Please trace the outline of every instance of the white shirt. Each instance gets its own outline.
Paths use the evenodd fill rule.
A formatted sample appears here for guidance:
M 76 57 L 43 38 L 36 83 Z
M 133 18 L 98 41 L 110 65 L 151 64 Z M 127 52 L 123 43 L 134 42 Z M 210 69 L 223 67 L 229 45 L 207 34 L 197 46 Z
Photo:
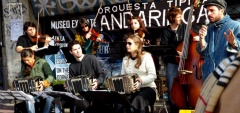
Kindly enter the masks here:
M 157 77 L 156 74 L 155 63 L 154 65 L 153 59 L 151 55 L 151 54 L 146 52 L 142 57 L 142 62 L 140 66 L 139 65 L 139 69 L 135 68 L 135 65 L 137 61 L 137 59 L 133 60 L 127 56 L 124 57 L 122 63 L 122 67 L 121 72 L 122 76 L 123 74 L 134 73 L 138 74 L 141 79 L 142 79 L 142 83 L 141 87 L 149 87 L 156 88 L 156 86 L 155 82 L 154 82 Z

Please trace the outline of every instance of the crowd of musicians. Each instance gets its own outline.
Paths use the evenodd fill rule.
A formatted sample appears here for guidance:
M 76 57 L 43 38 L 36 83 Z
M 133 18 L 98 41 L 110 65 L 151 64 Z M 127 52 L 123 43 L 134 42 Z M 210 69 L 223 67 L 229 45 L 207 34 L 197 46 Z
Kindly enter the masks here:
M 143 22 L 140 17 L 133 16 L 129 22 L 128 31 L 123 37 L 125 41 L 126 55 L 122 60 L 121 75 L 125 74 L 136 73 L 138 76 L 133 83 L 135 92 L 130 94 L 125 95 L 130 104 L 129 109 L 131 110 L 126 110 L 126 104 L 116 102 L 112 103 L 114 106 L 112 112 L 120 113 L 124 112 L 139 113 L 144 113 L 153 112 L 153 106 L 155 102 L 159 97 L 155 80 L 157 79 L 155 62 L 152 54 L 144 50 L 143 47 L 153 43 L 151 40 L 151 35 L 145 27 Z M 204 59 L 204 61 L 201 67 L 201 74 L 202 78 L 199 80 L 204 84 L 208 77 L 220 63 L 224 59 L 236 54 L 240 48 L 240 23 L 231 19 L 229 15 L 226 12 L 227 3 L 223 0 L 207 0 L 203 5 L 207 12 L 208 19 L 210 23 L 207 25 L 202 25 L 196 35 L 198 36 L 190 35 L 191 40 L 197 43 L 194 50 Z M 68 42 L 68 49 L 70 54 L 74 56 L 75 59 L 69 64 L 69 77 L 72 77 L 80 75 L 95 75 L 91 84 L 91 90 L 102 90 L 106 79 L 106 75 L 96 55 L 96 52 L 99 48 L 101 42 L 103 42 L 99 35 L 89 24 L 85 18 L 81 18 L 78 27 L 78 32 L 75 36 L 75 40 Z M 42 47 L 48 47 L 52 37 L 45 36 L 43 41 L 38 37 L 40 37 L 37 33 L 37 26 L 32 22 L 25 22 L 23 29 L 25 34 L 19 37 L 16 46 L 16 52 L 20 53 L 22 62 L 21 71 L 19 77 L 22 78 L 26 78 L 39 77 L 43 79 L 37 87 L 39 91 L 53 91 L 53 85 L 54 77 L 50 66 L 44 58 L 44 55 L 35 54 L 35 50 Z M 166 73 L 168 92 L 168 101 L 172 113 L 178 113 L 180 107 L 174 104 L 171 93 L 175 78 L 177 78 L 179 74 L 179 61 L 176 59 L 182 56 L 182 51 L 176 49 L 183 43 L 186 33 L 187 25 L 182 22 L 182 11 L 180 8 L 173 6 L 167 11 L 167 18 L 170 24 L 162 32 L 160 39 L 160 45 L 173 45 L 179 54 L 174 56 L 161 57 L 166 64 Z M 64 98 L 57 102 L 55 101 L 55 97 L 51 96 L 44 99 L 44 108 L 40 112 L 50 113 L 53 107 L 55 113 L 62 113 L 64 108 L 63 101 L 71 107 L 71 112 L 76 113 L 85 112 L 83 113 L 107 112 L 107 108 L 112 105 L 108 103 L 96 102 L 89 102 L 80 95 L 81 100 L 76 100 L 68 98 Z M 34 104 L 27 100 L 26 105 L 27 113 L 32 113 L 39 112 Z M 68 89 L 66 83 L 62 83 L 65 92 Z M 30 94 L 28 95 L 36 101 L 37 97 Z

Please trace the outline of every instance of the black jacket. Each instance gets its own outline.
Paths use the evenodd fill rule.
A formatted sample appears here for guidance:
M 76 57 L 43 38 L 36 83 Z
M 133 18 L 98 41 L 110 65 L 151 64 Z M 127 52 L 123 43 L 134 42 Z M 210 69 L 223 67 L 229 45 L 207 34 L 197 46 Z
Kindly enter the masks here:
M 70 64 L 69 69 L 69 75 L 70 73 L 69 77 L 72 77 L 82 75 L 88 75 L 95 76 L 97 78 L 98 82 L 99 86 L 100 85 L 104 82 L 105 78 L 105 74 L 102 67 L 100 66 L 100 62 L 97 58 L 96 56 L 87 54 L 84 54 L 84 56 L 82 60 L 83 61 L 79 61 L 81 62 L 75 60 L 75 61 Z
M 161 40 L 160 45 L 173 45 L 176 49 L 183 41 L 186 29 L 186 25 L 184 24 L 180 24 L 177 30 L 177 31 L 172 30 L 170 26 L 170 25 L 166 27 L 163 31 L 162 35 L 161 36 Z M 171 63 L 178 64 L 178 62 L 176 60 L 176 56 L 163 56 L 163 61 L 166 63 Z

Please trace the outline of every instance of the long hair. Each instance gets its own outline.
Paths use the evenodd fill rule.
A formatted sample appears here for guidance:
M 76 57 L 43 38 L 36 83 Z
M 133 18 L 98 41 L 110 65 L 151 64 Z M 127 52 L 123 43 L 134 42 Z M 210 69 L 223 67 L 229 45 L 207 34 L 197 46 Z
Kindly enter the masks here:
M 139 36 L 142 37 L 144 33 L 149 34 L 150 34 L 147 30 L 143 22 L 140 17 L 134 16 L 129 20 L 128 21 L 128 34 L 131 35 L 129 34 L 133 34 L 135 33 L 133 32 L 138 33 Z M 135 32 L 132 28 L 132 26 L 131 28 L 132 22 L 131 23 L 132 19 L 136 19 L 139 23 L 140 25 L 139 29 Z
M 34 60 L 35 59 L 35 55 L 33 50 L 29 49 L 23 49 L 21 53 L 21 60 L 23 58 L 30 57 L 34 56 Z M 25 77 L 30 75 L 30 74 L 32 67 L 24 63 L 25 69 L 23 71 L 23 76 L 25 76 Z
M 137 61 L 135 65 L 135 68 L 139 69 L 140 64 L 141 66 L 142 60 L 142 56 L 145 52 L 142 51 L 143 43 L 138 35 L 132 35 L 130 36 L 126 39 L 132 39 L 134 42 L 136 46 L 138 46 L 136 50 L 132 52 L 135 52 L 137 54 L 136 59 L 137 57 Z M 131 58 L 131 53 L 127 53 L 128 59 L 129 59 Z M 128 61 L 127 64 L 128 65 L 129 64 L 129 60 Z
M 88 26 L 90 30 L 90 26 L 89 23 L 86 18 L 81 18 L 79 21 L 79 23 L 77 27 L 79 33 L 82 34 L 84 33 L 82 29 L 86 26 Z
M 168 19 L 170 23 L 174 23 L 175 22 L 174 18 L 179 14 L 182 14 L 182 10 L 179 8 L 175 6 L 172 6 L 167 13 L 167 19 Z

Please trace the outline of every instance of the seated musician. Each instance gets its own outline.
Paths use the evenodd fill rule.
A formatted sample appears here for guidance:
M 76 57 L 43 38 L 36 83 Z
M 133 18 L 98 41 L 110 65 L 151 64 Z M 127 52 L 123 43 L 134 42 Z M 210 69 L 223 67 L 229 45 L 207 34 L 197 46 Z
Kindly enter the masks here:
M 75 62 L 72 62 L 69 66 L 69 76 L 71 77 L 81 75 L 94 75 L 98 78 L 97 79 L 93 80 L 93 84 L 92 89 L 94 90 L 98 89 L 100 85 L 104 82 L 105 76 L 105 75 L 99 61 L 96 56 L 82 53 L 82 49 L 80 43 L 77 41 L 70 41 L 68 44 L 68 48 L 70 53 L 75 57 Z
M 36 57 L 33 50 L 31 49 L 23 49 L 21 53 L 21 58 L 24 64 L 23 63 L 23 67 L 21 71 L 20 76 L 26 78 L 32 78 L 39 77 L 43 79 L 44 80 L 40 82 L 42 83 L 38 86 L 40 92 L 42 90 L 45 91 L 52 91 L 52 89 L 51 84 L 54 78 L 53 77 L 52 71 L 50 67 L 50 66 L 46 60 L 42 58 Z M 49 96 L 46 100 L 45 106 L 43 112 L 45 113 L 49 113 L 51 112 L 51 108 L 52 102 L 54 99 L 53 97 Z M 34 104 L 29 101 L 26 102 L 27 105 L 28 113 L 35 113 L 35 108 Z M 34 98 L 33 95 L 32 98 Z
M 132 35 L 127 37 L 126 44 L 127 56 L 124 57 L 122 63 L 122 67 L 121 74 L 136 73 L 139 77 L 135 80 L 138 81 L 134 83 L 135 89 L 138 90 L 138 91 L 129 95 L 127 95 L 132 106 L 132 110 L 134 110 L 134 113 L 144 113 L 149 112 L 148 107 L 149 106 L 153 107 L 154 103 L 156 99 L 157 90 L 156 89 L 155 79 L 157 78 L 156 73 L 155 67 L 151 54 L 147 52 L 142 50 L 143 44 L 139 36 L 137 35 Z
M 51 37 L 46 37 L 46 40 L 43 42 L 39 41 L 37 44 L 36 37 L 37 39 L 36 35 L 37 37 L 36 33 L 37 35 L 36 25 L 32 22 L 25 22 L 23 28 L 23 30 L 25 34 L 19 37 L 17 42 L 15 50 L 17 51 L 15 52 L 21 53 L 23 49 L 30 49 L 34 51 L 35 50 L 41 47 L 48 46 L 51 40 Z M 37 55 L 42 57 L 44 55 Z
M 84 54 L 82 53 L 82 49 L 80 43 L 77 41 L 73 40 L 68 43 L 68 48 L 70 53 L 75 57 L 75 61 L 70 64 L 69 67 L 69 76 L 70 78 L 75 76 L 84 75 L 95 75 L 96 79 L 93 80 L 92 89 L 93 90 L 95 90 L 99 89 L 101 84 L 103 84 L 103 83 L 105 79 L 105 75 L 103 70 L 96 56 L 88 54 Z M 85 109 L 89 106 L 84 101 L 80 101 L 74 100 L 75 101 L 71 103 L 75 106 L 75 112 L 78 113 L 84 110 L 85 113 L 88 112 L 90 113 L 94 111 L 87 111 L 89 110 L 93 110 L 94 108 L 89 109 Z M 80 98 L 82 98 L 81 96 Z

